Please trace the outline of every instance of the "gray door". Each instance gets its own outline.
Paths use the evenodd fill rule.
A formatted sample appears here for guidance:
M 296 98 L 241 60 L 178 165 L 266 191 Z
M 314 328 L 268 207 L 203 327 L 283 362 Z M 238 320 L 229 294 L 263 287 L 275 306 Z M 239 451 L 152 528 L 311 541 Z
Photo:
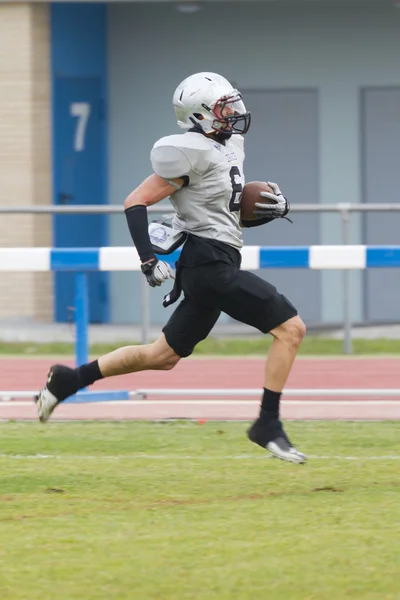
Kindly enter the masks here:
M 268 180 L 277 182 L 292 205 L 303 203 L 318 203 L 318 198 L 319 181 L 318 152 L 318 96 L 316 90 L 276 91 L 247 91 L 243 90 L 246 107 L 252 114 L 252 122 L 250 130 L 246 137 L 246 150 L 245 171 L 246 181 L 259 180 Z M 297 308 L 305 321 L 315 323 L 321 321 L 321 272 L 302 269 L 259 270 L 257 274 L 273 283 Z M 319 244 L 318 213 L 291 213 L 293 224 L 283 219 L 258 228 L 244 230 L 245 245 L 278 246 L 290 246 Z
M 361 94 L 362 149 L 363 157 L 362 165 L 363 173 L 363 198 L 365 202 L 376 203 L 398 203 L 400 199 L 399 177 L 400 165 L 400 88 L 364 89 Z M 364 272 L 364 303 L 365 319 L 370 322 L 400 322 L 400 271 L 396 269 L 371 269 Z M 364 243 L 370 245 L 399 244 L 400 213 L 382 213 L 372 212 L 364 215 Z

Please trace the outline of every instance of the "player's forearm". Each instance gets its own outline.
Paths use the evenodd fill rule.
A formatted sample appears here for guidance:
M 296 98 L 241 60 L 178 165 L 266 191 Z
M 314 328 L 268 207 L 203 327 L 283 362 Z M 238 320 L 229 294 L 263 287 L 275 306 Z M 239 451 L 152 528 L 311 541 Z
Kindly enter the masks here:
M 125 214 L 129 230 L 134 244 L 136 248 L 142 263 L 144 263 L 155 258 L 154 251 L 150 239 L 148 231 L 148 220 L 147 209 L 145 205 L 141 205 L 132 205 L 125 209 Z
M 134 190 L 127 197 L 124 202 L 125 214 L 129 231 L 142 263 L 155 259 L 155 256 L 148 232 L 148 222 L 147 207 L 160 201 L 163 198 L 159 198 L 161 191 L 159 185 L 157 189 L 157 181 L 154 181 L 154 177 L 150 176 Z

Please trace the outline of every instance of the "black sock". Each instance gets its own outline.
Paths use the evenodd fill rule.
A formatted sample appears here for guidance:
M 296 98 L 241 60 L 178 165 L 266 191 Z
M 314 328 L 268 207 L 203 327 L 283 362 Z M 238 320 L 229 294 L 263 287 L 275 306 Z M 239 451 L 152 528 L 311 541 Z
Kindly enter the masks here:
M 73 395 L 80 389 L 83 387 L 79 374 L 77 370 L 64 365 L 53 365 L 49 372 L 46 387 L 60 402 Z
M 86 387 L 93 384 L 96 381 L 103 378 L 102 374 L 99 367 L 98 360 L 85 364 L 75 369 L 82 383 L 82 387 Z
M 280 405 L 281 392 L 275 392 L 268 389 L 264 387 L 264 392 L 262 401 L 261 406 L 261 411 L 260 416 L 270 419 L 279 419 Z

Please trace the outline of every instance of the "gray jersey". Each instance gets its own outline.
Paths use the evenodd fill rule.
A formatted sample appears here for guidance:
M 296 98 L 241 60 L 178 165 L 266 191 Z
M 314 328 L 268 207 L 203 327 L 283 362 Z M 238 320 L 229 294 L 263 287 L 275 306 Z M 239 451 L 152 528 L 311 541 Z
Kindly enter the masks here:
M 243 164 L 244 160 L 243 137 L 239 135 L 234 135 L 222 145 L 211 138 L 195 132 L 186 133 L 165 137 L 156 142 L 151 152 L 151 160 L 154 172 L 164 179 L 184 178 L 188 184 L 171 196 L 170 200 L 176 212 L 173 222 L 174 228 L 205 238 L 216 239 L 239 249 L 244 245 L 239 221 L 240 197 L 244 185 Z

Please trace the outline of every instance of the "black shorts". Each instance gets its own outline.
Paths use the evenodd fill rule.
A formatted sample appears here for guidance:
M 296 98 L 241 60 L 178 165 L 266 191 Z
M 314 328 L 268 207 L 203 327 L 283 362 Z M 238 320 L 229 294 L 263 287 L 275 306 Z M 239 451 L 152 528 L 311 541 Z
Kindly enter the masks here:
M 188 357 L 196 345 L 207 337 L 221 314 L 223 312 L 238 321 L 254 327 L 263 333 L 267 333 L 298 314 L 294 306 L 271 284 L 250 272 L 240 270 L 240 254 L 235 250 L 229 259 L 217 260 L 193 266 L 180 265 L 180 280 L 184 297 L 163 329 L 167 342 L 180 357 Z

